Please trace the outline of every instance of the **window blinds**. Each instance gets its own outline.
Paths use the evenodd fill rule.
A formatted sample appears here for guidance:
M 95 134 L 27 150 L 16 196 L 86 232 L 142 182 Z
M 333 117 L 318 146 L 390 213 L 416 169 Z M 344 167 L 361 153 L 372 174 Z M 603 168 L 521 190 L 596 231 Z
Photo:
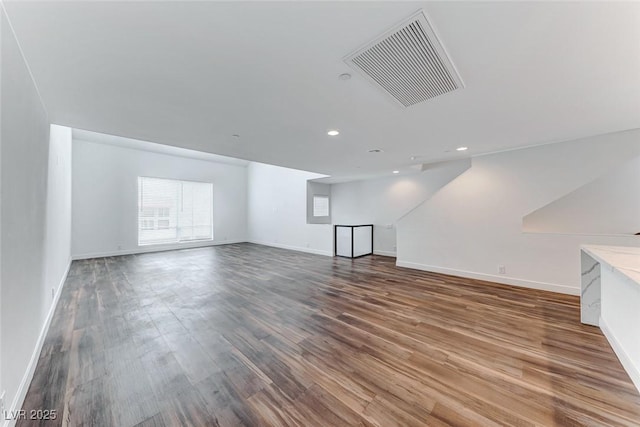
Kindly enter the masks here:
M 164 244 L 213 239 L 213 221 L 212 214 L 213 184 L 197 182 L 143 177 L 138 177 L 138 245 Z
M 313 196 L 313 217 L 329 217 L 329 196 Z

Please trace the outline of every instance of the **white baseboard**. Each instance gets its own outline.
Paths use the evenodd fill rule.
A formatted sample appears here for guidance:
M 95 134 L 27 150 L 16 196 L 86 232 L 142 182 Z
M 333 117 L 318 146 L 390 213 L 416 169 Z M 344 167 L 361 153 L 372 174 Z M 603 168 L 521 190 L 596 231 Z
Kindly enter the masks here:
M 510 285 L 527 288 L 549 291 L 572 295 L 580 295 L 580 288 L 576 288 L 564 285 L 534 281 L 504 276 L 473 272 L 462 270 L 434 266 L 411 262 L 403 261 L 398 260 L 396 264 L 397 266 L 450 275 Z
M 17 413 L 22 407 L 25 398 L 34 375 L 43 345 L 46 337 L 56 308 L 65 282 L 69 272 L 72 260 L 69 258 L 65 271 L 57 287 L 53 301 L 44 323 L 32 354 L 26 371 L 22 379 L 10 408 L 6 409 L 3 418 L 5 414 Z M 17 419 L 5 420 L 4 418 L 3 427 L 13 427 L 16 423 Z M 63 415 L 58 413 L 58 416 Z
M 396 252 L 390 251 L 374 250 L 374 255 L 379 255 L 383 256 L 394 257 L 394 259 L 397 255 Z
M 638 367 L 624 349 L 623 347 L 616 337 L 613 332 L 601 315 L 599 321 L 599 326 L 605 336 L 610 344 L 616 355 L 638 391 L 640 392 L 640 367 Z
M 177 245 L 163 245 L 143 246 L 131 249 L 126 249 L 113 251 L 78 254 L 72 255 L 72 260 L 78 260 L 116 256 L 130 255 L 135 254 L 158 252 L 174 250 L 198 248 L 239 243 L 246 243 L 248 240 L 227 240 L 225 241 L 211 241 L 191 243 L 185 243 Z
M 326 256 L 333 256 L 333 253 L 331 251 L 327 251 L 316 249 L 289 245 L 279 244 L 281 243 L 266 242 L 254 240 L 249 240 L 250 243 L 252 243 L 265 246 L 269 246 L 284 249 L 297 251 Z

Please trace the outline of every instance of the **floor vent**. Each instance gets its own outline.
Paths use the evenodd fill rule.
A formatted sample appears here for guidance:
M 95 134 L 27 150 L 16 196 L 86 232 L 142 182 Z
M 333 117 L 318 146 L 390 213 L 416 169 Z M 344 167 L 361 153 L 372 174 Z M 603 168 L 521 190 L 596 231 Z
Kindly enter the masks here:
M 385 91 L 404 107 L 408 107 L 438 96 L 464 87 L 463 83 L 423 12 L 419 11 L 399 25 L 345 58 L 346 63 L 363 74 L 367 78 Z

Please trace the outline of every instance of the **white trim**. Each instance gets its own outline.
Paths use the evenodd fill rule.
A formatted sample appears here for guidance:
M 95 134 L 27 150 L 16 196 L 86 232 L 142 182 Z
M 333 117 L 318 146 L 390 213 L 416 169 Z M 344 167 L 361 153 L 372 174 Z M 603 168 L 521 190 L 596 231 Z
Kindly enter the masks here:
M 322 250 L 303 247 L 294 246 L 281 244 L 280 243 L 266 242 L 254 240 L 249 240 L 250 243 L 266 246 L 276 247 L 277 248 L 296 251 L 314 254 L 326 256 L 333 256 L 333 253 L 330 251 L 326 251 Z
M 534 281 L 498 275 L 494 275 L 442 267 L 428 265 L 404 261 L 397 261 L 396 266 L 426 271 L 457 276 L 474 279 L 493 282 L 527 288 L 549 291 L 572 295 L 580 295 L 580 288 L 557 284 Z
M 165 245 L 158 245 L 142 246 L 132 249 L 128 249 L 104 252 L 98 252 L 72 255 L 72 260 L 78 260 L 116 256 L 168 251 L 175 250 L 197 248 L 229 244 L 242 243 L 246 243 L 246 240 L 227 240 L 225 241 L 213 241 L 199 242 Z
M 636 366 L 633 360 L 631 359 L 615 336 L 613 332 L 601 315 L 599 321 L 599 326 L 604 335 L 607 339 L 613 350 L 638 391 L 640 391 L 640 367 Z
M 55 296 L 37 341 L 26 371 L 22 379 L 13 401 L 9 409 L 5 409 L 6 413 L 16 413 L 22 406 L 35 372 L 42 348 L 46 337 L 65 282 L 67 278 L 72 261 L 69 257 L 66 269 L 56 289 Z M 17 419 L 6 420 L 2 423 L 4 427 L 13 427 L 16 423 Z
M 389 251 L 375 250 L 374 248 L 374 255 L 386 256 L 391 257 L 397 257 L 397 255 L 395 251 Z

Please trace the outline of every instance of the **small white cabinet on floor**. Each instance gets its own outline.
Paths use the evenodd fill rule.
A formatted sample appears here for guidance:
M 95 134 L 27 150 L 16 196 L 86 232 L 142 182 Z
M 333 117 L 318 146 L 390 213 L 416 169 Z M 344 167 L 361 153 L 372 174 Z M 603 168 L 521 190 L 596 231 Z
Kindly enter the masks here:
M 334 255 L 353 258 L 373 254 L 373 224 L 366 224 L 364 225 L 334 225 Z

